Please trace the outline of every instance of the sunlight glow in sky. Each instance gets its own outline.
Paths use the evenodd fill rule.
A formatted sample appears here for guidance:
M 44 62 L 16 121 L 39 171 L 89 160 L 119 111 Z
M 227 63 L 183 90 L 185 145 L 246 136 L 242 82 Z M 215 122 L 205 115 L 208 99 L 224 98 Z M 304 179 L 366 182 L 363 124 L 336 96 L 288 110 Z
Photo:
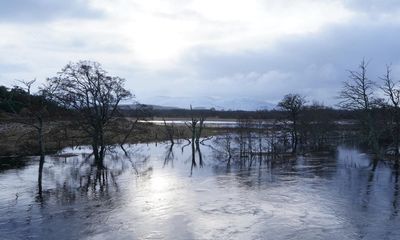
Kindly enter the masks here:
M 398 46 L 400 2 L 392 0 L 213 0 L 69 0 L 16 0 L 0 2 L 0 54 L 0 84 L 11 85 L 18 79 L 32 79 L 36 77 L 42 82 L 48 77 L 54 76 L 69 61 L 86 60 L 99 61 L 110 73 L 128 79 L 127 87 L 132 90 L 140 102 L 161 105 L 172 105 L 184 107 L 191 103 L 197 106 L 251 109 L 274 105 L 287 92 L 298 92 L 314 99 L 330 104 L 335 104 L 335 95 L 346 76 L 346 70 L 356 67 L 361 58 L 365 57 L 372 60 L 371 77 L 376 78 L 382 71 L 385 63 L 393 63 L 396 73 L 399 61 Z

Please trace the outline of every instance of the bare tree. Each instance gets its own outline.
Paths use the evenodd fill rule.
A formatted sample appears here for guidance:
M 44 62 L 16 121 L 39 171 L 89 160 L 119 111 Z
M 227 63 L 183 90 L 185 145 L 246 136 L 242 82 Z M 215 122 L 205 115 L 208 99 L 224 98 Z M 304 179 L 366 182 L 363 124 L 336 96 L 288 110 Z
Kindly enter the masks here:
M 222 155 L 223 158 L 227 158 L 228 160 L 227 164 L 230 165 L 233 154 L 233 138 L 232 134 L 228 133 L 224 133 L 226 134 L 217 137 L 214 141 L 214 142 L 216 146 L 213 150 Z
M 36 132 L 37 137 L 38 153 L 40 157 L 38 175 L 38 189 L 39 197 L 43 196 L 42 195 L 42 176 L 43 168 L 45 160 L 45 118 L 49 115 L 47 109 L 47 102 L 44 95 L 44 91 L 38 93 L 40 94 L 35 96 L 37 101 L 33 104 L 31 89 L 36 80 L 36 79 L 28 81 L 22 80 L 17 81 L 21 83 L 22 87 L 16 86 L 16 88 L 20 88 L 25 91 L 27 96 L 27 100 L 26 107 L 22 109 L 14 120 L 19 123 L 34 129 L 33 133 Z
M 367 124 L 365 128 L 366 132 L 367 139 L 370 145 L 372 145 L 377 152 L 378 148 L 377 141 L 377 136 L 374 125 L 372 115 L 372 109 L 374 105 L 375 100 L 374 93 L 375 83 L 367 77 L 367 71 L 368 63 L 364 60 L 362 60 L 358 67 L 358 71 L 349 70 L 349 76 L 348 80 L 343 83 L 344 85 L 340 93 L 339 98 L 342 100 L 339 104 L 342 108 L 350 110 L 358 110 L 362 112 L 364 117 L 361 122 L 363 123 L 366 122 Z
M 395 154 L 397 158 L 399 156 L 400 132 L 400 89 L 399 82 L 395 82 L 392 78 L 391 74 L 392 70 L 390 65 L 386 65 L 386 73 L 380 78 L 383 82 L 383 86 L 381 88 L 387 98 L 387 102 L 389 106 L 389 108 L 393 123 L 390 130 L 394 143 Z
M 203 129 L 205 125 L 204 123 L 206 118 L 202 115 L 198 116 L 199 117 L 194 116 L 192 105 L 190 105 L 191 117 L 191 121 L 189 122 L 185 122 L 185 124 L 189 129 L 191 132 L 191 134 L 192 142 L 196 142 L 196 144 L 199 144 Z
M 363 59 L 358 67 L 360 69 L 357 71 L 349 70 L 349 75 L 348 80 L 343 83 L 344 84 L 343 88 L 340 93 L 339 98 L 341 99 L 340 106 L 343 108 L 353 110 L 363 110 L 368 111 L 372 109 L 371 103 L 374 97 L 373 95 L 373 91 L 375 83 L 367 77 L 367 71 L 368 63 Z
M 298 94 L 288 94 L 284 96 L 284 98 L 278 103 L 278 107 L 283 111 L 287 113 L 287 119 L 291 122 L 289 123 L 290 129 L 291 139 L 292 151 L 294 154 L 297 150 L 298 140 L 298 130 L 299 118 L 300 114 L 303 109 L 306 102 L 306 98 Z
M 253 124 L 252 119 L 248 118 L 241 118 L 237 120 L 237 124 L 236 126 L 238 134 L 238 135 L 235 139 L 238 144 L 239 148 L 239 152 L 240 158 L 246 158 L 251 156 L 252 154 L 252 138 Z
M 185 124 L 191 132 L 191 143 L 194 144 L 197 134 L 196 135 L 197 130 L 195 129 L 197 129 L 197 125 L 199 121 L 198 119 L 193 116 L 193 114 L 192 113 L 191 120 L 190 122 L 185 122 Z M 191 112 L 192 110 L 192 106 L 190 106 Z
M 17 122 L 28 126 L 35 129 L 37 131 L 39 150 L 39 155 L 45 155 L 44 130 L 44 118 L 47 114 L 46 103 L 43 95 L 39 96 L 41 99 L 39 104 L 32 105 L 31 94 L 31 86 L 35 83 L 36 79 L 30 81 L 18 80 L 24 86 L 20 87 L 27 93 L 28 100 L 27 107 L 21 110 L 19 115 L 17 118 Z
M 107 72 L 103 70 L 100 64 L 96 62 L 86 61 L 78 61 L 80 62 L 67 64 L 57 76 L 47 79 L 46 91 L 52 99 L 68 109 L 74 110 L 77 114 L 77 120 L 81 129 L 87 133 L 91 139 L 91 143 L 96 162 L 99 167 L 103 167 L 103 160 L 106 148 L 105 133 L 110 124 L 116 115 L 119 103 L 132 97 L 132 94 L 124 88 L 125 79 L 119 77 L 109 76 Z
M 196 132 L 196 143 L 199 144 L 200 139 L 202 135 L 202 132 L 204 128 L 204 124 L 205 118 L 204 116 L 200 116 L 199 119 L 199 123 L 198 128 Z
M 192 165 L 191 174 L 192 172 L 193 167 L 196 167 L 195 152 L 197 151 L 199 155 L 199 163 L 201 167 L 203 165 L 202 156 L 200 148 L 200 140 L 202 132 L 204 125 L 205 117 L 203 116 L 198 117 L 194 116 L 192 105 L 190 105 L 191 117 L 191 121 L 189 122 L 185 122 L 186 127 L 187 126 L 191 133 L 191 137 L 192 155 Z
M 32 85 L 36 82 L 36 78 L 34 79 L 29 81 L 23 80 L 16 80 L 19 82 L 24 86 L 26 91 L 27 91 L 28 95 L 31 96 L 31 91 Z
M 175 141 L 174 143 L 175 130 L 174 123 L 172 122 L 169 124 L 168 125 L 165 119 L 166 118 L 162 118 L 163 120 L 165 131 L 168 138 L 171 144 L 171 146 L 174 145 Z

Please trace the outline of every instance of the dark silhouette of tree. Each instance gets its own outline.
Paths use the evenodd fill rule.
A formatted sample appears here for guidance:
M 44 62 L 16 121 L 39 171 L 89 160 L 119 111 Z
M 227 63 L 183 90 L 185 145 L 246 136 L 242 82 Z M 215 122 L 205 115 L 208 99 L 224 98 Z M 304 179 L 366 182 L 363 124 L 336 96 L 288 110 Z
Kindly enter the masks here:
M 228 159 L 227 162 L 228 165 L 230 165 L 233 154 L 233 147 L 234 149 L 233 142 L 233 135 L 227 132 L 222 135 L 217 137 L 214 141 L 214 143 L 215 147 L 212 148 L 215 152 L 219 154 L 220 155 L 216 158 Z
M 362 60 L 358 67 L 358 71 L 349 70 L 349 75 L 348 80 L 343 83 L 344 84 L 339 96 L 340 100 L 339 106 L 345 109 L 350 110 L 357 111 L 361 111 L 363 116 L 360 122 L 364 125 L 365 132 L 368 143 L 373 147 L 375 151 L 378 151 L 378 140 L 372 114 L 372 110 L 376 101 L 374 94 L 375 83 L 367 77 L 367 71 L 368 63 L 364 60 Z
M 91 143 L 95 160 L 99 167 L 103 168 L 103 160 L 106 148 L 105 132 L 111 129 L 107 129 L 112 121 L 116 116 L 119 103 L 132 97 L 132 94 L 124 88 L 125 79 L 119 77 L 109 76 L 99 63 L 88 61 L 78 61 L 80 62 L 67 64 L 57 76 L 47 79 L 46 91 L 51 98 L 58 103 L 68 109 L 74 110 L 77 115 L 76 119 L 83 132 L 86 132 L 91 139 Z
M 189 129 L 191 132 L 192 139 L 192 143 L 196 142 L 198 145 L 200 141 L 200 139 L 202 136 L 202 132 L 204 127 L 204 123 L 206 118 L 201 114 L 197 117 L 195 116 L 195 112 L 192 107 L 192 105 L 190 105 L 191 117 L 191 121 L 189 122 L 185 122 L 185 124 Z
M 374 82 L 370 80 L 367 76 L 367 71 L 368 63 L 363 59 L 358 67 L 360 69 L 357 71 L 349 70 L 349 75 L 348 80 L 343 83 L 344 85 L 341 91 L 339 96 L 341 100 L 340 105 L 342 108 L 354 110 L 359 110 L 361 109 L 367 111 L 371 110 L 372 106 L 371 103 L 373 102 L 374 96 L 373 97 Z
M 49 116 L 48 107 L 49 104 L 51 109 L 51 105 L 53 104 L 47 101 L 43 91 L 40 91 L 38 94 L 32 95 L 31 90 L 32 86 L 36 81 L 36 79 L 29 81 L 19 80 L 22 86 L 15 86 L 14 89 L 20 89 L 20 95 L 24 96 L 25 100 L 23 107 L 20 110 L 15 117 L 14 120 L 19 123 L 34 129 L 34 132 L 36 132 L 37 138 L 38 151 L 37 152 L 40 156 L 38 175 L 38 191 L 39 197 L 42 197 L 42 176 L 43 168 L 45 161 L 45 145 L 46 126 L 45 121 Z
M 284 98 L 278 103 L 278 107 L 283 111 L 287 113 L 286 118 L 291 122 L 288 124 L 290 128 L 289 130 L 291 135 L 291 137 L 292 153 L 295 153 L 297 151 L 298 139 L 298 135 L 299 127 L 298 129 L 299 122 L 299 118 L 300 114 L 303 109 L 306 102 L 306 98 L 298 94 L 288 94 L 284 96 Z
M 163 121 L 165 129 L 166 135 L 168 138 L 172 146 L 173 145 L 175 144 L 174 140 L 175 132 L 175 127 L 173 122 L 172 122 L 169 124 L 168 125 L 165 119 L 165 118 L 163 118 Z
M 394 81 L 391 75 L 392 70 L 390 65 L 386 65 L 386 73 L 380 78 L 383 82 L 383 86 L 381 88 L 385 95 L 387 99 L 387 103 L 389 107 L 389 110 L 391 117 L 390 131 L 392 135 L 393 142 L 395 153 L 397 161 L 399 156 L 400 134 L 400 89 L 399 82 Z

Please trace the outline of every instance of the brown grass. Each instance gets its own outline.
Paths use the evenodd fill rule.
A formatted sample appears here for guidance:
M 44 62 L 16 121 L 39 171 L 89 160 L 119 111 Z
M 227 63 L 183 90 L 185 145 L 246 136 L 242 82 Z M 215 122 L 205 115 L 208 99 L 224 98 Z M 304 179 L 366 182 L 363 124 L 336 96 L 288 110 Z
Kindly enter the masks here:
M 0 122 L 0 156 L 22 156 L 37 155 L 39 148 L 37 139 L 38 137 L 37 131 L 32 127 L 19 123 L 9 122 Z M 66 147 L 90 144 L 90 138 L 82 131 L 68 121 L 51 121 L 45 123 L 45 145 L 46 153 L 54 153 L 61 149 Z M 126 143 L 137 143 L 161 141 L 165 141 L 169 140 L 165 130 L 165 127 L 148 123 L 136 123 L 135 127 L 132 132 L 126 140 Z M 108 131 L 106 135 L 107 143 L 111 145 L 118 144 L 122 142 L 131 126 L 132 122 L 125 119 L 121 119 L 108 128 L 113 131 Z M 190 132 L 186 126 L 174 126 L 174 138 L 190 138 Z M 218 134 L 219 129 L 207 128 L 203 130 L 203 136 L 209 136 Z

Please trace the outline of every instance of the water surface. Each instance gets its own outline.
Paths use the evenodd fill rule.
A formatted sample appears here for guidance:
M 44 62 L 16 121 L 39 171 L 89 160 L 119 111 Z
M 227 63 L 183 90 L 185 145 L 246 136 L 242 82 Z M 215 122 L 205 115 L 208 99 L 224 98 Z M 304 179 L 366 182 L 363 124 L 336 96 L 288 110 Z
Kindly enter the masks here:
M 55 157 L 47 156 L 43 171 L 42 194 L 38 195 L 38 158 L 33 158 L 14 168 L 0 169 L 0 239 L 240 239 L 400 239 L 399 200 L 399 175 L 390 165 L 382 162 L 375 164 L 369 156 L 352 148 L 340 147 L 332 154 L 318 154 L 275 161 L 257 160 L 227 165 L 226 159 L 219 159 L 210 146 L 201 146 L 202 163 L 196 151 L 196 166 L 192 166 L 192 154 L 190 145 L 182 150 L 183 144 L 176 144 L 171 148 L 167 143 L 149 145 L 143 144 L 127 146 L 129 153 L 127 157 L 118 147 L 108 155 L 106 161 L 108 171 L 98 171 L 90 162 L 90 148 L 66 149 L 59 153 L 73 153 L 77 156 Z

